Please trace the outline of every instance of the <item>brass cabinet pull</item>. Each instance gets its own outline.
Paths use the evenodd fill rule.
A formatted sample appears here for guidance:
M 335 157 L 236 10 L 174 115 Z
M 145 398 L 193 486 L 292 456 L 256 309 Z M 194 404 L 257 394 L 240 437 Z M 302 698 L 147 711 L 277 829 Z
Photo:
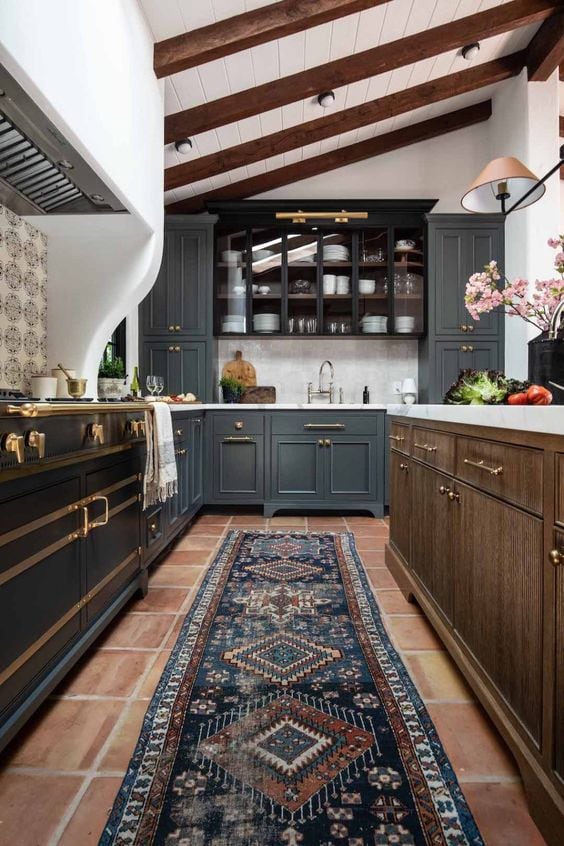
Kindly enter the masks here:
M 483 470 L 489 473 L 494 476 L 500 476 L 503 472 L 503 465 L 493 468 L 485 465 L 484 460 L 477 462 L 472 461 L 464 458 L 464 464 Z
M 18 464 L 23 463 L 25 458 L 25 449 L 24 436 L 13 433 L 8 433 L 10 434 L 3 435 L 0 440 L 0 449 L 10 453 L 14 453 Z
M 437 451 L 437 447 L 435 446 L 430 446 L 427 444 L 422 444 L 414 443 L 414 447 L 420 449 L 421 449 L 429 453 Z
M 181 428 L 179 428 L 175 430 L 175 434 L 179 437 L 181 437 L 183 434 L 183 429 Z
M 460 502 L 460 494 L 451 490 L 449 490 L 447 494 L 449 501 L 454 502 L 452 501 Z
M 329 439 L 325 439 L 324 442 L 324 446 L 326 447 L 330 447 L 331 445 L 331 440 Z
M 389 439 L 396 442 L 402 442 L 405 440 L 405 436 L 389 435 Z
M 407 472 L 409 468 L 407 464 L 403 463 L 400 463 L 399 467 L 401 471 L 405 471 Z
M 223 443 L 230 442 L 253 442 L 254 444 L 254 439 L 249 436 L 227 436 L 223 438 Z
M 180 456 L 180 455 L 184 455 L 187 453 L 187 449 L 185 448 L 181 449 L 179 449 L 175 451 L 175 455 Z
M 468 352 L 472 352 L 474 351 L 474 347 L 472 345 L 468 345 L 467 350 Z
M 173 331 L 175 330 L 175 326 L 173 325 L 169 325 L 168 328 L 168 330 L 172 332 Z
M 36 430 L 31 430 L 26 433 L 25 438 L 25 445 L 29 447 L 37 450 L 38 458 L 41 459 L 45 457 L 45 453 L 46 437 L 45 433 L 41 433 Z
M 460 350 L 460 351 L 464 353 L 468 352 L 468 347 L 467 345 L 463 345 L 459 348 Z
M 441 485 L 438 490 L 438 491 L 440 495 L 444 495 L 450 493 L 450 488 L 447 487 L 443 485 Z
M 87 428 L 87 434 L 89 438 L 93 440 L 97 440 L 102 446 L 104 443 L 104 428 L 102 423 L 90 423 Z
M 105 506 L 105 512 L 103 517 L 99 520 L 92 522 L 88 522 L 88 529 L 91 530 L 99 528 L 104 526 L 108 524 L 109 520 L 109 501 L 107 496 L 101 495 L 97 495 L 91 498 L 91 503 L 98 501 L 103 501 Z
M 347 427 L 342 423 L 325 423 L 321 424 L 313 423 L 304 423 L 304 429 L 334 429 L 343 430 Z
M 468 327 L 464 324 L 461 324 L 460 327 L 459 327 L 462 332 L 466 332 L 468 331 Z
M 564 553 L 557 549 L 554 549 L 549 552 L 549 557 L 550 563 L 552 563 L 555 567 L 560 565 L 560 564 L 564 563 Z

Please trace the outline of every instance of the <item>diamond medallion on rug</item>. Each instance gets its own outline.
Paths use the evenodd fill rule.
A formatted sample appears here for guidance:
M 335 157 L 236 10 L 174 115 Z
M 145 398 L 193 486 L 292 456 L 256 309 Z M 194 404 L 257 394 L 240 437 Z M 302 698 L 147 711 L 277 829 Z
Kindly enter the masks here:
M 385 632 L 351 534 L 234 531 L 229 534 L 201 586 L 146 715 L 141 735 L 101 841 L 102 846 L 403 846 L 484 846 L 424 705 Z

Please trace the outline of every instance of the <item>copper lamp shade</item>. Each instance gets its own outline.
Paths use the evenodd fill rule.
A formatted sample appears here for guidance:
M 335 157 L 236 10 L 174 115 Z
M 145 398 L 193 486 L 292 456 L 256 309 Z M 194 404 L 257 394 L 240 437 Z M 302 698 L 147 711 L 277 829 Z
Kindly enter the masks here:
M 462 198 L 461 202 L 463 207 L 472 213 L 483 214 L 505 212 L 505 205 L 507 201 L 514 202 L 523 197 L 523 202 L 518 204 L 518 208 L 523 208 L 539 200 L 545 192 L 545 185 L 526 167 L 515 157 L 503 157 L 492 160 L 479 175 Z M 524 196 L 527 192 L 531 192 L 525 199 Z

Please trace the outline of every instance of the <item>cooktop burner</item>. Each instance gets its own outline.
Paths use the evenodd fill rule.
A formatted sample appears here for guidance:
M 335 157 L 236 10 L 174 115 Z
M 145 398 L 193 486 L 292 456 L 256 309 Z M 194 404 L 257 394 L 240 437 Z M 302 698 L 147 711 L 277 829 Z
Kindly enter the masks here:
M 4 388 L 0 387 L 0 401 L 8 401 L 12 403 L 21 403 L 39 400 L 36 398 L 26 396 L 21 390 L 13 388 Z

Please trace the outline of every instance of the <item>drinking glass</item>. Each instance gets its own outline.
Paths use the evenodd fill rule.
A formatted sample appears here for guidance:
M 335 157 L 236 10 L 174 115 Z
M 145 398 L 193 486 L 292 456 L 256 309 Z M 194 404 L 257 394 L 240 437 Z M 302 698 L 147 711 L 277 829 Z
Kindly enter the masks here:
M 146 383 L 147 389 L 153 397 L 156 388 L 156 376 L 152 375 L 147 375 L 146 379 Z
M 158 395 L 159 397 L 164 388 L 164 378 L 160 376 L 156 376 L 155 379 L 155 387 Z

